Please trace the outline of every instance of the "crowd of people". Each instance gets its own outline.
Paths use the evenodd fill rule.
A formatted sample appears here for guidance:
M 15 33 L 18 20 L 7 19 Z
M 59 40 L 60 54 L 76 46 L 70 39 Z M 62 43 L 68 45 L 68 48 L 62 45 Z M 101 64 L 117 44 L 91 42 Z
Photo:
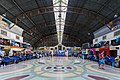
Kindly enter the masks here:
M 20 62 L 23 61 L 31 59 L 37 59 L 43 57 L 48 57 L 57 56 L 59 54 L 56 50 L 56 52 L 50 52 L 46 53 L 44 52 L 40 52 L 34 51 L 36 52 L 31 51 L 33 52 L 14 52 L 12 56 L 9 56 L 9 54 L 5 53 L 3 57 L 3 55 L 0 55 L 0 67 L 3 66 L 5 66 L 9 64 L 15 64 Z M 81 51 L 78 53 L 75 52 L 71 53 L 72 54 L 67 56 L 72 57 L 76 57 L 80 58 L 81 57 L 83 59 L 90 59 L 91 60 L 99 62 L 98 63 L 99 69 L 104 69 L 104 64 L 110 63 L 110 64 L 112 67 L 113 69 L 115 66 L 115 57 L 113 57 L 109 55 L 105 55 L 105 51 L 98 52 L 100 53 L 98 55 L 92 54 L 91 56 L 91 53 L 87 54 L 85 54 L 85 53 Z M 118 68 L 119 66 L 120 68 L 120 60 L 119 61 L 118 65 L 119 64 Z M 118 58 L 120 59 L 120 57 Z
M 99 55 L 99 62 L 98 60 L 99 67 L 100 69 L 104 69 L 104 65 L 105 63 L 108 64 L 109 63 L 112 67 L 113 69 L 115 66 L 115 61 L 116 63 L 115 58 L 114 56 L 107 55 L 106 56 L 104 51 L 103 50 Z M 118 66 L 115 67 L 119 67 L 120 69 L 120 57 L 119 55 Z
M 104 65 L 107 64 L 111 65 L 113 67 L 111 68 L 118 67 L 120 68 L 120 56 L 115 57 L 113 56 L 107 55 L 105 51 L 96 52 L 98 53 L 94 54 L 92 51 L 92 53 L 88 52 L 88 54 L 83 53 L 85 52 L 80 51 L 79 53 L 74 52 L 73 54 L 72 52 L 72 56 L 76 57 L 80 58 L 79 57 L 83 59 L 88 59 L 93 61 L 97 61 L 98 63 L 98 68 L 100 69 L 104 69 Z M 116 61 L 117 61 L 117 62 L 116 63 Z M 116 64 L 118 65 L 115 65 Z

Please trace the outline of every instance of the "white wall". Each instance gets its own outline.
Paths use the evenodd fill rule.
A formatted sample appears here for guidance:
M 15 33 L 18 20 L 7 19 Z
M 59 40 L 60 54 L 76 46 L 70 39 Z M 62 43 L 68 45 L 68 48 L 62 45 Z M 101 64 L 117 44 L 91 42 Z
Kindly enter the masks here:
M 8 30 L 2 29 L 0 27 L 0 38 L 10 39 L 10 32 L 6 31 Z M 7 32 L 7 36 L 1 34 L 1 30 L 3 30 Z
M 23 37 L 19 35 L 9 31 L 5 29 L 1 29 L 0 27 L 0 36 L 1 38 L 10 39 L 14 39 L 15 41 L 23 43 Z M 1 34 L 1 30 L 3 30 L 7 32 L 7 36 Z M 15 38 L 17 37 L 15 36 L 19 36 L 19 40 Z
M 23 29 L 16 25 L 9 30 L 11 31 L 21 36 L 22 36 L 23 30 Z
M 10 39 L 14 39 L 15 41 L 23 43 L 23 37 L 14 33 L 10 33 Z M 17 37 L 15 36 L 19 36 L 19 40 L 15 38 Z
M 116 30 L 107 34 L 101 36 L 94 39 L 93 40 L 93 44 L 95 44 L 101 41 L 102 41 L 103 36 L 107 35 L 106 36 L 106 39 L 103 40 L 108 41 L 110 41 L 115 39 L 119 36 L 120 36 L 119 34 L 118 36 L 114 36 L 114 32 L 116 32 L 120 30 L 119 28 L 118 30 Z M 96 43 L 95 40 L 98 39 L 98 41 Z
M 94 37 L 95 38 L 96 38 L 106 34 L 112 31 L 106 26 L 104 26 L 102 27 L 96 31 L 94 33 L 93 31 Z

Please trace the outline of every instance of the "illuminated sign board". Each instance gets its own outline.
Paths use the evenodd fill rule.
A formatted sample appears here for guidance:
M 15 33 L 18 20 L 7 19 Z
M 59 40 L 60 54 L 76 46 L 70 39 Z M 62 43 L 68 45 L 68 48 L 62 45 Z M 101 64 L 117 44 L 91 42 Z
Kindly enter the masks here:
M 120 29 L 120 17 L 118 17 L 118 18 L 110 22 L 106 25 L 110 30 L 113 30 Z

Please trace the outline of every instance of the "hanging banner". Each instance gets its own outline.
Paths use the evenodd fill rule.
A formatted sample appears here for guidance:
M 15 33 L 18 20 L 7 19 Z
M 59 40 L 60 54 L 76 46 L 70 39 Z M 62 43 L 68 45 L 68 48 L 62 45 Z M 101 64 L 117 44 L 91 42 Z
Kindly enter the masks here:
M 0 28 L 8 28 L 6 27 L 10 28 L 14 26 L 15 24 L 11 22 L 11 21 L 4 17 L 0 15 Z
M 115 30 L 120 28 L 120 17 L 117 18 L 105 25 L 111 30 Z
M 11 41 L 11 45 L 14 46 L 15 46 L 15 40 L 13 38 Z
M 4 28 L 9 26 L 9 24 L 5 23 L 7 22 L 1 21 L 0 22 L 0 28 Z

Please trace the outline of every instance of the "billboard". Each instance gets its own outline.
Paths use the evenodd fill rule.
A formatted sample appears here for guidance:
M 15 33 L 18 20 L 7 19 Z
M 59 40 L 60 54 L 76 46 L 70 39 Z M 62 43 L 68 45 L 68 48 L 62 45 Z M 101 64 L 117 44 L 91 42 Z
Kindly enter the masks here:
M 0 15 L 0 28 L 12 28 L 14 25 L 15 24 L 11 22 L 11 21 L 4 17 Z
M 111 30 L 113 30 L 120 29 L 120 17 L 117 18 L 105 25 Z

